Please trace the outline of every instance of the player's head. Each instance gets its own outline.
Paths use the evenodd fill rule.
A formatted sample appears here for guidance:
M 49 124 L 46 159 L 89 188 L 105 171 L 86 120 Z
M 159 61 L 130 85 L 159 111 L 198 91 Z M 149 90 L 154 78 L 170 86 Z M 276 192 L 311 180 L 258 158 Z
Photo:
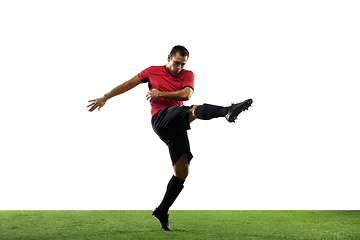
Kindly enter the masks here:
M 189 58 L 189 52 L 184 46 L 178 45 L 176 46 L 174 46 L 171 51 L 170 54 L 171 57 L 175 57 L 177 52 L 178 53 L 181 55 L 181 56 Z
M 173 75 L 177 75 L 184 67 L 189 57 L 189 53 L 187 49 L 184 47 L 179 45 L 174 47 L 173 48 L 168 56 L 168 61 L 167 68 L 170 72 Z

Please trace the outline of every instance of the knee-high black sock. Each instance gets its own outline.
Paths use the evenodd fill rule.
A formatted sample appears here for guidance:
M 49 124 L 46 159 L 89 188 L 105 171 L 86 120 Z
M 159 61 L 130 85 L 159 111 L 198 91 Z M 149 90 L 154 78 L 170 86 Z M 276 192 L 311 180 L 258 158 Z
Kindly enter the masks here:
M 205 120 L 209 120 L 213 118 L 221 117 L 225 117 L 229 110 L 229 107 L 225 107 L 207 104 L 202 104 L 204 105 L 199 105 L 195 110 L 194 112 L 195 116 L 199 119 Z
M 166 213 L 167 213 L 169 209 L 176 199 L 182 190 L 183 189 L 183 185 L 185 180 L 180 179 L 174 176 L 170 179 L 170 180 L 167 187 L 167 190 L 163 199 L 161 203 L 158 208 L 161 212 Z

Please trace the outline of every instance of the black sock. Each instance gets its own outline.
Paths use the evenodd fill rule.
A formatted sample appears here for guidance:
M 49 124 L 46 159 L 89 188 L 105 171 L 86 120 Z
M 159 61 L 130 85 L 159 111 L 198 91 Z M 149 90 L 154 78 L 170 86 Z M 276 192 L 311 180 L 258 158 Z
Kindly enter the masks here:
M 180 193 L 182 191 L 184 182 L 186 180 L 183 180 L 174 176 L 170 179 L 170 180 L 167 187 L 167 190 L 163 199 L 161 203 L 158 208 L 161 212 L 166 213 L 167 213 L 169 209 Z
M 229 110 L 229 107 L 225 107 L 207 104 L 202 104 L 204 105 L 200 105 L 195 109 L 194 113 L 196 117 L 196 118 L 204 120 L 209 120 L 213 118 L 221 117 L 225 117 Z

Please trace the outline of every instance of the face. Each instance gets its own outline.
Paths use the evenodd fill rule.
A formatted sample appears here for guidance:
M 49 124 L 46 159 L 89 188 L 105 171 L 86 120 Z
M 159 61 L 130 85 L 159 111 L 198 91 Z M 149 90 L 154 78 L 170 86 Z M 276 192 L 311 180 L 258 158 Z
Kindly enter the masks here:
M 169 72 L 173 75 L 177 75 L 184 67 L 188 59 L 187 55 L 185 58 L 178 53 L 177 52 L 175 56 L 171 58 L 170 54 L 168 57 L 168 62 L 166 66 Z

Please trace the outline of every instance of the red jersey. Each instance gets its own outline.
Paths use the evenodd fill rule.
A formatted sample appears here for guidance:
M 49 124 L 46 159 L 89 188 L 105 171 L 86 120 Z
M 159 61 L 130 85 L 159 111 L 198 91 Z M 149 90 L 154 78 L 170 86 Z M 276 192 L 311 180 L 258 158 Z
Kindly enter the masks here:
M 181 72 L 174 76 L 168 73 L 165 66 L 152 66 L 147 68 L 139 73 L 138 76 L 142 82 L 148 82 L 149 86 L 149 90 L 156 89 L 162 92 L 168 92 L 177 91 L 185 88 L 186 87 L 190 87 L 194 90 L 194 76 L 193 72 L 183 69 Z M 176 106 L 183 105 L 183 101 L 177 101 L 160 98 L 150 101 L 151 107 L 151 117 L 161 109 L 172 106 Z

